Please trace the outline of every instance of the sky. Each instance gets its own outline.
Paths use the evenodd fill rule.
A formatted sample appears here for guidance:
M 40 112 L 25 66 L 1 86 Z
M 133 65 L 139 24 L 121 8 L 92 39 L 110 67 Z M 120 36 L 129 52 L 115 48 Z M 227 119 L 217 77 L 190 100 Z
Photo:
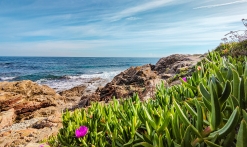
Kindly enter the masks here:
M 55 56 L 78 57 L 164 57 L 175 53 L 190 54 L 201 54 L 213 49 L 219 45 L 224 35 L 231 31 L 247 29 L 241 22 L 242 18 L 247 18 L 247 0 L 148 0 L 20 0 L 0 0 L 0 56 Z

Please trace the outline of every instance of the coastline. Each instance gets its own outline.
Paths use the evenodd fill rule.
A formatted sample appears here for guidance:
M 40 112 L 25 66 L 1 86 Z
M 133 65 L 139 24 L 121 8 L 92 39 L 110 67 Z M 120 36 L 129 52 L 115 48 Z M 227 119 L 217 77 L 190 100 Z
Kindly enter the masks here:
M 83 84 L 64 91 L 59 92 L 47 86 L 38 84 L 34 82 L 28 81 L 10 82 L 0 82 L 1 115 L 0 135 L 3 139 L 0 142 L 11 145 L 15 144 L 26 144 L 30 142 L 37 142 L 53 134 L 56 134 L 61 126 L 61 112 L 66 109 L 73 110 L 77 108 L 87 107 L 91 101 L 102 101 L 107 102 L 113 98 L 111 97 L 122 98 L 131 96 L 135 93 L 139 94 L 140 99 L 145 100 L 154 96 L 156 85 L 163 81 L 167 81 L 176 75 L 182 73 L 184 69 L 185 71 L 193 70 L 194 65 L 204 57 L 201 55 L 186 55 L 177 54 L 162 58 L 154 65 L 148 64 L 141 66 L 131 67 L 122 72 L 117 75 L 109 82 L 103 80 L 102 83 L 98 82 L 100 79 L 94 79 Z M 8 107 L 4 107 L 4 104 L 8 105 Z M 175 80 L 175 84 L 179 81 Z M 5 123 L 3 127 L 3 119 Z M 93 89 L 92 87 L 98 87 Z M 26 123 L 28 125 L 22 125 Z M 13 139 L 13 133 L 15 137 Z M 172 85 L 173 83 L 168 83 Z

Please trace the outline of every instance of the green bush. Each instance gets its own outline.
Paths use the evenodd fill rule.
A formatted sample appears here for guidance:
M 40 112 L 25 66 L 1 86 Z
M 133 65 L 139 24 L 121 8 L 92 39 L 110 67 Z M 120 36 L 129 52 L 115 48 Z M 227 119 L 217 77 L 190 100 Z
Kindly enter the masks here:
M 224 57 L 230 56 L 232 57 L 241 59 L 243 61 L 244 56 L 247 56 L 247 40 L 245 40 L 240 42 L 224 43 L 220 44 L 215 50 L 216 52 L 220 53 L 221 56 L 226 56 Z

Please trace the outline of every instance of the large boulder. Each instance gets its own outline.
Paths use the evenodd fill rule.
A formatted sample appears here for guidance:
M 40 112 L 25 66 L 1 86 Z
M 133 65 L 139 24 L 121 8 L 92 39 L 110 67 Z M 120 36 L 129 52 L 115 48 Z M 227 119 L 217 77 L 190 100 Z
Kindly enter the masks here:
M 204 57 L 203 55 L 199 54 L 190 55 L 186 54 L 175 54 L 165 57 L 162 58 L 156 63 L 154 71 L 155 70 L 157 71 L 159 75 L 166 74 L 175 74 L 179 73 L 184 70 L 187 70 L 193 67 L 199 61 Z
M 131 96 L 135 93 L 137 93 L 142 96 L 145 92 L 147 85 L 149 85 L 151 81 L 157 78 L 157 74 L 156 73 L 153 69 L 154 69 L 154 65 L 148 64 L 146 65 L 134 67 L 131 67 L 128 69 L 115 76 L 113 80 L 105 86 L 97 91 L 95 91 L 99 93 L 100 101 L 104 100 L 105 101 L 112 98 L 113 97 L 119 98 L 123 98 Z
M 0 82 L 0 144 L 7 147 L 17 146 L 21 146 L 25 145 L 30 142 L 38 142 L 48 137 L 53 134 L 57 134 L 58 130 L 62 127 L 61 120 L 61 111 L 66 107 L 66 103 L 64 103 L 64 97 L 63 97 L 56 93 L 56 91 L 49 87 L 44 85 L 40 85 L 34 82 L 27 80 L 28 81 L 8 82 Z
M 43 85 L 38 85 L 37 83 L 27 80 L 26 81 L 10 82 L 0 82 L 0 111 L 7 111 L 11 109 L 14 109 L 15 115 L 16 113 L 18 119 L 21 119 L 26 116 L 30 116 L 34 111 L 51 106 L 56 106 L 58 101 L 62 99 L 62 97 L 58 94 L 53 89 Z
M 59 93 L 61 96 L 70 97 L 81 97 L 83 94 L 86 88 L 86 86 L 84 85 L 79 85 L 81 86 L 77 86 L 70 89 L 59 92 Z

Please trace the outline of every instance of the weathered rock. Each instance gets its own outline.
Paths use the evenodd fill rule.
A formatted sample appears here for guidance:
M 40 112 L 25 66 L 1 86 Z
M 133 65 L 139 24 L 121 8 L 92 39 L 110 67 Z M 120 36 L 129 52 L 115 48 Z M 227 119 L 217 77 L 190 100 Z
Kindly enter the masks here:
M 16 128 L 14 129 L 1 132 L 0 133 L 0 146 L 12 147 L 23 146 L 23 147 L 27 145 L 28 143 L 30 147 L 29 141 L 30 142 L 34 143 L 36 142 L 40 142 L 40 141 L 45 139 L 52 135 L 56 135 L 61 127 L 62 127 L 62 124 L 60 123 L 54 123 L 50 120 L 54 120 L 51 118 L 45 118 L 37 122 L 32 125 L 30 122 L 28 129 L 27 127 L 20 129 Z M 35 126 L 34 124 L 38 125 L 39 123 L 39 127 Z
M 56 95 L 56 92 L 51 88 L 45 85 L 39 85 L 36 83 L 29 80 L 23 80 L 25 81 L 11 82 L 1 82 L 0 84 L 0 88 L 2 91 L 9 92 L 13 92 L 13 93 L 25 95 L 28 99 L 31 98 L 36 95 Z M 42 98 L 39 99 L 42 101 Z
M 154 67 L 154 65 L 148 64 L 146 65 L 135 67 L 131 67 L 123 72 L 114 77 L 114 79 L 104 87 L 95 92 L 99 94 L 100 100 L 108 101 L 107 100 L 112 98 L 113 97 L 119 98 L 123 98 L 131 96 L 135 93 L 139 93 L 137 94 L 141 95 L 145 94 L 145 90 L 148 83 L 148 82 L 157 78 L 157 75 L 155 71 L 153 71 Z
M 170 74 L 162 74 L 160 75 L 162 79 L 167 79 L 172 77 L 174 75 Z
M 71 89 L 60 92 L 58 93 L 62 96 L 69 97 L 76 97 L 74 96 L 81 97 L 82 96 L 84 91 L 86 88 L 86 86 L 84 85 L 80 85 L 82 86 L 78 86 L 71 88 Z
M 35 142 L 43 140 L 44 138 L 57 133 L 59 128 L 61 128 L 61 111 L 67 106 L 64 102 L 64 98 L 58 94 L 53 89 L 43 85 L 38 85 L 37 83 L 30 81 L 20 81 L 18 82 L 0 82 L 0 110 L 1 114 L 0 131 L 0 144 L 7 147 L 25 146 L 29 142 Z
M 87 96 L 86 98 L 82 98 L 79 103 L 78 102 L 79 107 L 85 107 L 90 105 L 90 100 Z
M 134 93 L 138 93 L 139 97 L 144 100 L 149 97 L 153 97 L 155 92 L 156 86 L 158 84 L 163 80 L 167 86 L 168 85 L 165 80 L 171 78 L 176 74 L 178 74 L 184 71 L 190 71 L 195 64 L 202 59 L 203 56 L 199 55 L 191 55 L 175 54 L 170 56 L 162 58 L 154 65 L 149 64 L 141 66 L 135 67 L 131 67 L 128 69 L 115 76 L 113 80 L 105 85 L 105 86 L 96 90 L 94 94 L 87 96 L 82 97 L 82 99 L 89 97 L 91 101 L 106 101 L 106 102 L 114 97 L 119 98 L 124 98 L 132 96 Z
M 30 81 L 26 80 L 28 81 L 12 82 L 0 82 L 0 111 L 6 111 L 13 108 L 18 117 L 16 118 L 20 120 L 26 116 L 30 116 L 34 111 L 51 106 L 56 106 L 59 99 L 63 98 L 52 89 L 47 86 L 38 85 L 37 83 Z
M 1 116 L 0 123 L 0 130 L 5 127 L 10 126 L 13 124 L 16 117 L 16 115 L 14 110 L 13 108 L 11 109 L 7 110 L 9 111 L 4 111 L 0 113 L 0 118 Z
M 184 67 L 191 67 L 195 65 L 201 59 L 200 55 L 189 55 L 179 54 L 175 54 L 173 55 L 169 55 L 171 56 L 161 58 L 156 64 L 154 70 L 155 70 L 159 73 L 158 74 L 166 73 L 164 74 L 173 74 L 181 72 L 179 70 Z

